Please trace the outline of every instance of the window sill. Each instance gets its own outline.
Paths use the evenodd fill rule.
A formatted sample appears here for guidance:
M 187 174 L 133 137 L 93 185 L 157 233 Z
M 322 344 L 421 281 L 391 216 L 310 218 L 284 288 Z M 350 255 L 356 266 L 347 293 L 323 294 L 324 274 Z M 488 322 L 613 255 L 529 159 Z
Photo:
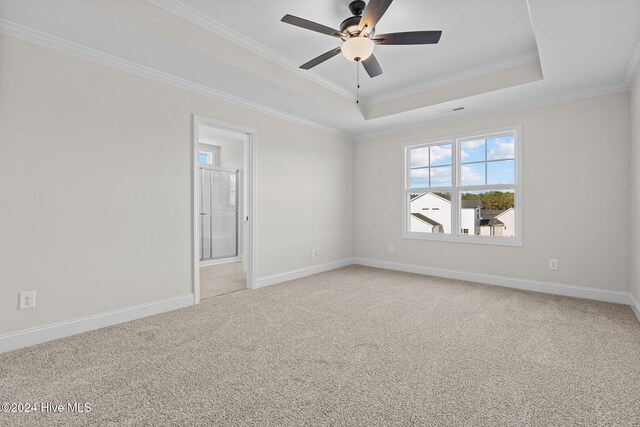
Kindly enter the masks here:
M 485 236 L 456 236 L 444 234 L 423 233 L 411 232 L 406 232 L 402 234 L 402 238 L 407 239 L 436 241 L 456 243 L 475 244 L 521 247 L 523 246 L 521 239 L 513 238 L 505 238 Z

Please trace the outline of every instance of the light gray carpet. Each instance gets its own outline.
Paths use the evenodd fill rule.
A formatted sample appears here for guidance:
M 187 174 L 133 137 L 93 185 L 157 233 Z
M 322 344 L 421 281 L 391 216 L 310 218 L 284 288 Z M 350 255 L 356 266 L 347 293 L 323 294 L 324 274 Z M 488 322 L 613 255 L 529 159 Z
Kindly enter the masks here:
M 640 426 L 640 324 L 626 306 L 546 295 L 363 267 L 353 266 L 254 291 L 241 291 L 213 298 L 193 307 L 0 355 L 1 402 L 90 402 L 93 410 L 88 414 L 0 414 L 0 425 L 338 425 L 521 426 Z

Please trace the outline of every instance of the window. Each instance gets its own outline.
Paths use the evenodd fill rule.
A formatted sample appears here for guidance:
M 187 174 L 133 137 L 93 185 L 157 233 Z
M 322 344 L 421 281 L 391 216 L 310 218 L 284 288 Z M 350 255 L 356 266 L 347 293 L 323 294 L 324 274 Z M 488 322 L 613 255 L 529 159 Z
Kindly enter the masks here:
M 198 163 L 212 165 L 213 163 L 213 156 L 211 152 L 199 152 L 198 155 Z
M 405 215 L 403 236 L 409 238 L 517 245 L 521 244 L 521 175 L 520 157 L 521 132 L 519 126 L 513 128 L 443 139 L 437 141 L 407 144 L 403 146 L 405 163 L 404 203 Z

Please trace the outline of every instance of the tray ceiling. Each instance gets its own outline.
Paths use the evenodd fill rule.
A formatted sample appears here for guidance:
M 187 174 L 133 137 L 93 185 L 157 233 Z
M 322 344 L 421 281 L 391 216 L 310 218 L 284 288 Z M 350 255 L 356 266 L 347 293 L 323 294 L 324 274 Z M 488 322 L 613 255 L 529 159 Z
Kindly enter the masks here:
M 273 0 L 151 0 L 143 1 L 65 0 L 45 1 L 1 0 L 0 5 L 0 32 L 189 90 L 350 137 L 361 138 L 434 123 L 627 89 L 631 74 L 640 56 L 640 0 L 487 0 L 396 0 L 376 27 L 380 31 L 443 30 L 440 44 L 425 46 L 376 46 L 376 53 L 385 73 L 373 79 L 362 78 L 361 105 L 354 104 L 355 65 L 338 56 L 310 72 L 297 69 L 299 65 L 337 45 L 335 39 L 279 22 L 286 12 L 336 28 L 348 14 L 348 0 Z M 453 114 L 453 107 L 466 107 Z
M 375 29 L 380 33 L 423 30 L 443 30 L 442 38 L 437 45 L 417 46 L 376 46 L 375 54 L 383 68 L 384 74 L 372 79 L 365 77 L 361 80 L 361 99 L 365 102 L 392 95 L 417 85 L 422 85 L 480 68 L 515 60 L 525 60 L 537 55 L 537 47 L 531 24 L 526 0 L 493 0 L 488 2 L 473 0 L 405 0 L 393 2 Z M 298 16 L 335 28 L 350 15 L 347 0 L 308 1 L 290 0 L 271 1 L 245 0 L 238 2 L 223 0 L 178 0 L 184 5 L 213 20 L 230 30 L 239 33 L 272 52 L 300 65 L 316 56 L 340 45 L 340 40 L 282 23 L 280 19 L 287 13 Z M 356 66 L 340 55 L 314 68 L 311 72 L 319 75 L 355 97 Z

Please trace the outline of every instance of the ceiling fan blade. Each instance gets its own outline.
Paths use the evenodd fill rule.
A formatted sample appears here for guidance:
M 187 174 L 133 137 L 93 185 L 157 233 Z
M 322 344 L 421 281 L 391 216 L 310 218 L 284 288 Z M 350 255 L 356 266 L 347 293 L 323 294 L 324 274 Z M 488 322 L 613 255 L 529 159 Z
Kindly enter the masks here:
M 362 61 L 362 63 L 366 71 L 371 78 L 375 77 L 383 73 L 379 63 L 372 53 L 366 60 Z
M 341 52 L 341 48 L 339 47 L 329 51 L 315 58 L 300 66 L 299 68 L 307 70 L 316 66 L 320 64 L 337 55 Z
M 393 0 L 370 0 L 365 9 L 359 24 L 359 30 L 362 31 L 366 26 L 368 29 L 367 34 L 373 30 L 377 23 L 389 7 Z
M 294 16 L 287 14 L 280 20 L 283 22 L 306 29 L 320 33 L 335 37 L 345 37 L 346 35 L 338 30 L 328 27 L 318 23 Z
M 410 32 L 391 33 L 376 35 L 373 39 L 374 42 L 378 44 L 395 45 L 410 45 L 431 44 L 435 44 L 439 42 L 442 32 L 443 31 L 414 31 Z

